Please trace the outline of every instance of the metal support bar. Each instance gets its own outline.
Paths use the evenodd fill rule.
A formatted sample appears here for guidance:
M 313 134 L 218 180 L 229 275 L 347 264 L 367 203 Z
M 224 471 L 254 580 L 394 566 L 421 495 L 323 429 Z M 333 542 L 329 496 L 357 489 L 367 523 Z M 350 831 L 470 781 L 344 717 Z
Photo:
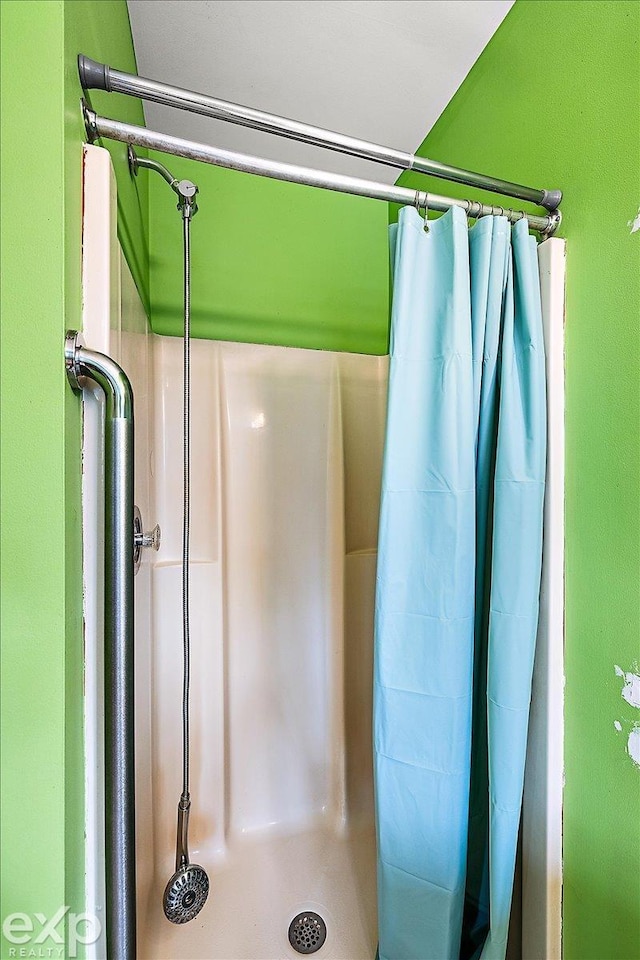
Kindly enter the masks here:
M 105 399 L 104 427 L 105 494 L 104 679 L 105 777 L 106 932 L 108 960 L 136 960 L 135 783 L 134 746 L 134 536 L 133 480 L 134 476 L 134 429 L 132 388 L 124 371 L 109 357 L 85 348 L 78 333 L 70 331 L 65 340 L 65 361 L 68 380 L 74 390 L 80 391 L 89 379 L 101 386 Z
M 402 169 L 412 170 L 443 179 L 464 184 L 537 204 L 554 212 L 562 200 L 562 191 L 536 189 L 439 163 L 432 160 L 294 120 L 116 70 L 79 54 L 78 67 L 81 83 L 85 90 L 95 88 L 132 96 L 303 142 L 326 149 L 355 156 Z
M 513 223 L 526 217 L 531 228 L 546 237 L 554 233 L 561 221 L 560 211 L 556 211 L 546 216 L 537 216 L 475 201 L 455 199 L 429 193 L 276 161 L 272 161 L 174 137 L 97 115 L 83 105 L 88 138 L 92 140 L 102 137 L 256 175 L 402 204 L 410 204 L 442 212 L 458 205 L 472 218 L 490 215 L 504 215 Z

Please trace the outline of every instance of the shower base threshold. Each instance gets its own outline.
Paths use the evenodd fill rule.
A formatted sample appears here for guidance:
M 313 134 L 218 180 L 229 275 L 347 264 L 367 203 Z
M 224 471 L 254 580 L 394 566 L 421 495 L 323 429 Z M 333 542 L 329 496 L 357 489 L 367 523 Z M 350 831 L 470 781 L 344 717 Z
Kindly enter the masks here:
M 325 943 L 314 955 L 320 960 L 374 960 L 377 945 L 375 836 L 373 826 L 365 826 L 342 836 L 326 829 L 318 829 L 291 836 L 257 840 L 245 840 L 229 853 L 227 862 L 210 873 L 210 891 L 208 900 L 200 915 L 188 924 L 174 925 L 165 919 L 162 908 L 163 880 L 156 880 L 139 947 L 139 960 L 293 960 L 301 956 L 288 942 L 288 927 L 295 916 L 307 910 L 319 914 L 327 926 Z

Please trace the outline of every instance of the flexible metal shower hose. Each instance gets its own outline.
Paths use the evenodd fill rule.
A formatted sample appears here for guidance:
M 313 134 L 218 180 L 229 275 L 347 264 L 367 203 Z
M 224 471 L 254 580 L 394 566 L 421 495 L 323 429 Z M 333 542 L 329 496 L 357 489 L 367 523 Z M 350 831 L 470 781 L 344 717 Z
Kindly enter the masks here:
M 183 646 L 183 699 L 182 708 L 183 730 L 183 781 L 182 796 L 185 801 L 189 801 L 189 758 L 190 750 L 189 727 L 190 655 L 189 580 L 190 515 L 190 431 L 191 427 L 190 404 L 190 227 L 191 215 L 185 215 L 183 219 L 184 289 L 184 334 L 183 357 L 183 517 L 182 584 Z

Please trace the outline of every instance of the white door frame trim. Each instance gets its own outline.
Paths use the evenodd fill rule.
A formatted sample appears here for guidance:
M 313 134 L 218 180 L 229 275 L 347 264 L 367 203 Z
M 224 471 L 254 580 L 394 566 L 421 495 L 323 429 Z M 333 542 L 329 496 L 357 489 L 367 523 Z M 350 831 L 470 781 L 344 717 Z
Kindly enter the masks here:
M 522 891 L 522 955 L 525 960 L 562 960 L 562 815 L 564 764 L 563 743 L 564 721 L 564 323 L 565 277 L 565 240 L 551 238 L 538 246 L 547 372 L 548 438 L 547 475 L 544 514 L 544 539 L 539 624 L 534 672 L 522 818 L 523 866 Z

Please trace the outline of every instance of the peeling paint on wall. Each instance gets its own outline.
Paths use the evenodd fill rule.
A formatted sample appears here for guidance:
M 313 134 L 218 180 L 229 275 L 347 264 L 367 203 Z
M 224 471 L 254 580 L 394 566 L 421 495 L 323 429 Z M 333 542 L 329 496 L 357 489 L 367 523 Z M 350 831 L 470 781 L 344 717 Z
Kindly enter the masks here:
M 638 212 L 636 216 L 633 220 L 628 220 L 628 225 L 630 229 L 631 234 L 640 230 L 640 206 Z
M 635 764 L 640 768 L 640 723 L 636 723 L 629 735 L 627 745 L 627 752 Z
M 614 668 L 617 676 L 624 678 L 625 682 L 621 694 L 624 700 L 632 706 L 640 709 L 640 675 L 633 672 L 625 672 L 616 664 Z M 637 670 L 637 665 L 634 665 Z
M 640 768 L 640 721 L 633 724 L 628 736 L 626 746 L 626 751 L 633 762 Z M 618 720 L 614 720 L 614 729 L 620 734 L 623 730 L 623 723 Z M 628 729 L 629 723 L 628 721 L 624 724 Z
M 640 674 L 636 672 L 638 668 L 638 662 L 632 663 L 633 671 L 626 672 L 618 665 L 614 665 L 615 675 L 625 680 L 620 694 L 625 702 L 636 709 L 640 709 Z M 640 722 L 634 722 L 627 739 L 626 751 L 634 764 L 640 768 Z M 619 733 L 623 731 L 623 723 L 618 720 L 614 720 L 614 729 Z M 628 721 L 624 723 L 628 730 Z

